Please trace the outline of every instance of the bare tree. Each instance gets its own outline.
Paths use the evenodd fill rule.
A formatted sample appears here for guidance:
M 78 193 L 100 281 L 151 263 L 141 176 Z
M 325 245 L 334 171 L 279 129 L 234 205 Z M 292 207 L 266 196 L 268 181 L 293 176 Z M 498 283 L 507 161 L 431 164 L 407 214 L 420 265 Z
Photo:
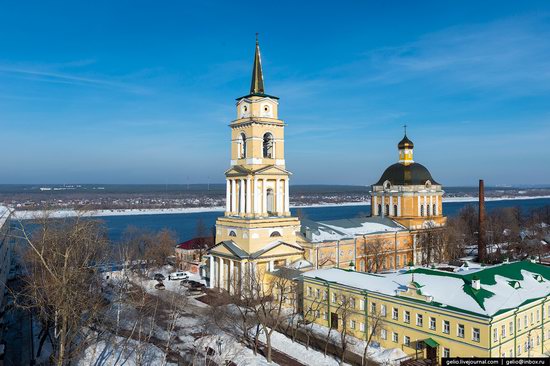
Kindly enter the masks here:
M 368 363 L 368 349 L 372 343 L 376 339 L 380 339 L 382 332 L 386 332 L 385 316 L 379 312 L 375 309 L 368 314 L 368 318 L 367 331 L 365 345 L 362 357 L 362 366 L 366 366 Z
M 62 366 L 70 363 L 91 340 L 91 329 L 96 329 L 102 320 L 101 314 L 106 304 L 102 295 L 101 277 L 100 273 L 106 252 L 107 242 L 105 231 L 97 221 L 78 217 L 73 219 L 53 220 L 45 216 L 37 221 L 39 225 L 31 235 L 21 223 L 17 235 L 27 245 L 24 259 L 27 275 L 23 277 L 23 290 L 15 296 L 17 305 L 27 308 L 37 314 L 42 324 L 46 327 L 45 332 L 53 331 L 52 344 L 56 365 Z
M 385 260 L 388 253 L 390 247 L 388 242 L 379 238 L 369 241 L 365 240 L 363 247 L 364 259 L 366 262 L 365 268 L 367 272 L 377 272 L 383 269 Z

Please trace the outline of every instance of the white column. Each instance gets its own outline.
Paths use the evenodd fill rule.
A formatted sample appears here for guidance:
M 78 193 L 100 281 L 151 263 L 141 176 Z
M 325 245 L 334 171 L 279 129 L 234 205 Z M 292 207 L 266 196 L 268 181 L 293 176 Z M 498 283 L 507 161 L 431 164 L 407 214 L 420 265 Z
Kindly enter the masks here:
M 435 212 L 433 212 L 433 195 L 430 195 L 429 199 L 429 203 L 431 215 L 435 215 Z
M 209 262 L 210 266 L 209 271 L 210 272 L 209 277 L 210 279 L 209 284 L 209 288 L 214 288 L 215 280 L 215 261 L 213 255 L 210 255 Z
M 384 194 L 382 194 L 381 199 L 381 216 L 384 217 L 385 215 L 385 198 Z
M 231 211 L 231 207 L 230 201 L 231 197 L 230 186 L 231 182 L 228 178 L 226 181 L 226 212 L 230 212 Z
M 241 178 L 240 181 L 239 179 L 240 185 L 239 189 L 240 193 L 239 212 L 240 214 L 244 213 L 245 209 L 245 194 L 244 183 L 244 179 Z
M 237 180 L 233 179 L 231 181 L 231 212 L 235 214 L 237 212 L 236 207 L 236 181 Z
M 241 291 L 246 288 L 246 286 L 244 282 L 245 281 L 244 277 L 246 270 L 246 263 L 242 262 L 241 261 L 241 265 L 239 267 L 239 271 L 240 271 L 239 275 L 241 276 L 241 282 L 239 285 Z
M 418 214 L 416 215 L 420 216 L 421 212 L 421 196 L 417 196 L 417 208 Z
M 393 209 L 393 195 L 390 195 L 389 208 L 390 217 L 391 216 L 395 215 L 394 214 Z
M 424 215 L 428 214 L 427 213 L 427 197 L 425 194 L 423 199 L 424 211 Z
M 373 207 L 371 207 L 372 216 L 376 216 L 380 214 L 379 213 L 377 210 L 378 205 L 377 204 L 378 199 L 377 195 L 373 193 L 373 202 L 372 200 Z
M 251 190 L 251 180 L 249 177 L 246 182 L 246 213 L 249 214 L 251 213 L 251 201 L 252 197 Z
M 401 197 L 399 194 L 398 199 L 398 215 L 399 217 L 402 216 L 401 209 Z
M 288 178 L 284 180 L 285 186 L 284 195 L 285 193 L 285 206 L 284 211 L 286 212 L 290 212 L 289 203 L 289 196 L 290 198 L 289 189 L 289 182 Z
M 262 213 L 268 214 L 267 213 L 267 179 L 264 178 L 263 180 L 262 191 Z
M 281 181 L 282 180 L 278 179 L 276 181 L 276 198 L 275 202 L 276 206 L 275 211 L 276 212 L 278 213 L 283 211 L 282 206 L 282 196 Z
M 234 278 L 234 262 L 233 260 L 229 260 L 229 266 L 228 281 L 228 291 L 231 293 L 235 292 L 234 291 L 233 284 L 235 283 Z
M 220 289 L 224 289 L 224 261 L 222 257 L 219 257 L 219 287 Z
M 274 269 L 274 260 L 271 260 L 269 263 L 269 270 L 271 273 Z
M 436 195 L 435 198 L 435 203 L 436 207 L 435 211 L 435 215 L 438 215 L 439 213 L 439 195 Z
M 254 210 L 254 214 L 258 214 L 259 212 L 259 195 L 260 197 L 258 190 L 259 187 L 257 178 L 254 178 L 253 195 L 254 205 L 253 203 Z

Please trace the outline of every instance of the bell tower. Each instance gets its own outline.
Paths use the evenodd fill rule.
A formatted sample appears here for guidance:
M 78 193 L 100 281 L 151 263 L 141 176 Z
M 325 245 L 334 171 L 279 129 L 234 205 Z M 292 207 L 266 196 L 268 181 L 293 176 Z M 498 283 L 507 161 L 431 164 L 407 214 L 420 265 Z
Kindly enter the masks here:
M 230 168 L 225 172 L 226 180 L 226 206 L 224 216 L 219 218 L 216 223 L 216 245 L 210 249 L 214 268 L 214 274 L 218 273 L 215 287 L 228 288 L 227 277 L 223 277 L 222 267 L 214 267 L 229 257 L 233 267 L 238 260 L 242 266 L 246 263 L 262 263 L 264 254 L 269 253 L 271 260 L 264 263 L 266 269 L 273 268 L 275 260 L 286 263 L 303 254 L 303 249 L 296 242 L 296 234 L 300 229 L 300 219 L 291 216 L 289 205 L 289 178 L 291 173 L 285 169 L 284 130 L 286 125 L 279 117 L 279 98 L 265 93 L 264 81 L 259 42 L 256 38 L 250 93 L 237 99 L 236 106 L 236 119 L 229 124 L 231 131 L 231 151 Z M 219 272 L 222 271 L 222 281 L 225 285 L 220 285 Z

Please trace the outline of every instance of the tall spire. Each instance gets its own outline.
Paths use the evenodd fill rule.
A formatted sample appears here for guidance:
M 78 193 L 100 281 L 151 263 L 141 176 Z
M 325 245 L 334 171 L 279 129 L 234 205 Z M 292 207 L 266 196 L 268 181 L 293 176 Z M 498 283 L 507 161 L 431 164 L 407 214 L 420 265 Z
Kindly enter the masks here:
M 261 57 L 259 44 L 258 37 L 258 33 L 256 33 L 256 44 L 254 61 L 250 94 L 264 94 L 264 85 L 262 68 L 261 63 Z

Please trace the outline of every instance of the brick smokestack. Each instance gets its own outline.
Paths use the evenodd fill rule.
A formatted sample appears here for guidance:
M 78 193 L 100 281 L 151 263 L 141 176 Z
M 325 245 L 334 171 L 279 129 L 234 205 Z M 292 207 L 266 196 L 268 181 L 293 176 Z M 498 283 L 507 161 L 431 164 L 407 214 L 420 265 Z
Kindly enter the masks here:
M 480 263 L 484 263 L 486 260 L 486 246 L 485 223 L 485 210 L 484 187 L 484 181 L 479 179 L 479 203 L 478 226 L 478 259 Z

